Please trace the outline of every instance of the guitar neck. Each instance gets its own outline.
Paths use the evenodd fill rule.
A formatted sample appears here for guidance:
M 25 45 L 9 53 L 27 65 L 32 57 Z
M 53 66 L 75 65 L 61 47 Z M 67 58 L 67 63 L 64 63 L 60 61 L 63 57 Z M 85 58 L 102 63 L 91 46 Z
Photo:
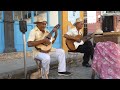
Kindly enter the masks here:
M 85 41 L 89 40 L 90 39 L 93 37 L 94 33 L 90 34 L 86 36 L 84 36 L 82 40 Z
M 53 29 L 47 36 L 49 38 L 51 38 L 53 33 L 54 33 Z
M 54 29 L 56 28 L 57 30 L 60 26 L 58 23 L 53 29 L 46 37 L 49 39 L 51 38 L 53 33 L 54 33 Z
M 54 29 L 46 36 L 49 40 L 51 38 L 53 33 L 55 32 L 53 31 Z

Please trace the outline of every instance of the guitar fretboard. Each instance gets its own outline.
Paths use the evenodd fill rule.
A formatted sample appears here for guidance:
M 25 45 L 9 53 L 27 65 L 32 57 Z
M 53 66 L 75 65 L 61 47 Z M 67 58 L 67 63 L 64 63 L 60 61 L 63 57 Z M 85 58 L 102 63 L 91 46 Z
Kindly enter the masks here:
M 53 32 L 54 28 L 58 28 L 57 29 L 61 26 L 59 24 L 55 26 L 52 31 L 48 34 L 47 38 L 50 39 L 51 37 L 54 32 L 54 30 Z

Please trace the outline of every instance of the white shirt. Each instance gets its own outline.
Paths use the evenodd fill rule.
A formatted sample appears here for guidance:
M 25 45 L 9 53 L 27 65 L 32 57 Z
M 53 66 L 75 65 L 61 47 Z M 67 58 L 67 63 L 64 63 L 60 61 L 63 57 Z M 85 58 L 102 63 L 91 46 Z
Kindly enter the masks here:
M 78 35 L 82 35 L 83 37 L 83 34 L 80 29 L 78 33 L 78 30 L 75 28 L 77 27 L 70 29 L 66 34 L 74 37 Z M 81 39 L 81 42 L 77 43 L 79 42 L 74 42 L 75 48 L 77 49 L 79 45 L 83 45 L 84 43 Z
M 44 34 L 36 27 L 32 29 L 29 34 L 28 41 L 36 41 L 41 40 L 45 38 L 45 34 Z M 37 56 L 40 52 L 34 47 L 32 47 L 33 55 L 33 57 Z M 55 48 L 52 47 L 51 51 L 55 51 Z M 45 30 L 45 33 L 49 33 L 49 31 L 47 30 Z
M 75 28 L 77 27 L 71 29 L 65 34 L 71 35 L 69 36 L 73 36 L 82 35 L 83 37 L 83 34 L 80 29 L 78 33 L 78 30 Z

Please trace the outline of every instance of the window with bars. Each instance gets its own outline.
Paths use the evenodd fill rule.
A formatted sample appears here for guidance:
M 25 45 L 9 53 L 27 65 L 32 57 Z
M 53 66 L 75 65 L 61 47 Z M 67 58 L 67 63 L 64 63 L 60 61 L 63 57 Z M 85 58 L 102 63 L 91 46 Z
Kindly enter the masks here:
M 27 23 L 31 23 L 31 11 L 14 11 L 14 19 L 15 21 L 19 21 L 19 20 L 23 19 L 27 21 Z
M 120 11 L 106 11 L 106 13 L 120 13 Z
M 115 11 L 106 11 L 106 13 L 115 13 Z
M 19 21 L 21 18 L 21 11 L 14 11 L 14 19 L 15 21 Z
M 87 11 L 84 11 L 84 17 L 87 18 Z
M 14 20 L 26 19 L 31 18 L 31 11 L 14 11 Z
M 101 15 L 102 14 L 104 16 L 109 16 L 116 15 L 120 15 L 120 11 L 102 11 Z
M 84 28 L 87 28 L 87 11 L 85 11 L 84 14 Z
M 87 11 L 84 11 L 84 36 L 87 35 Z
M 22 11 L 23 19 L 27 19 L 31 18 L 31 11 Z
M 44 13 L 46 13 L 46 11 L 34 11 L 34 16 L 36 16 L 40 15 Z
M 38 16 L 42 16 L 46 18 L 47 21 L 47 11 L 34 11 L 34 21 L 36 21 Z
M 19 21 L 19 20 L 23 19 L 27 21 L 27 23 L 31 23 L 31 14 L 32 16 L 31 11 L 14 11 L 14 19 L 15 21 Z M 34 21 L 38 20 L 37 19 L 37 16 L 44 15 L 47 19 L 47 12 L 45 11 L 34 11 Z

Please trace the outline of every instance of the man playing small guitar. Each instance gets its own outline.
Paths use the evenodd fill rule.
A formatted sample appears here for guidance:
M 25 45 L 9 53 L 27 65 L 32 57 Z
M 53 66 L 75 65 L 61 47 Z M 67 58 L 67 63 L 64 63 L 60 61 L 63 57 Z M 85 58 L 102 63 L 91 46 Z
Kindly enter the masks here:
M 75 28 L 72 29 L 67 32 L 64 36 L 66 39 L 66 44 L 69 50 L 72 51 L 83 53 L 84 53 L 83 60 L 83 61 L 82 65 L 86 67 L 90 67 L 91 65 L 90 66 L 89 61 L 90 57 L 92 60 L 93 58 L 94 49 L 92 44 L 91 41 L 88 40 L 91 39 L 93 35 L 94 34 L 91 34 L 87 36 L 83 37 L 82 34 L 83 33 L 79 30 L 81 30 L 83 26 L 83 21 L 78 18 L 77 18 L 75 23 L 74 24 Z
M 45 70 L 47 73 L 48 75 L 49 71 L 50 57 L 50 56 L 54 56 L 53 55 L 57 57 L 58 59 L 59 64 L 58 67 L 58 75 L 70 75 L 71 73 L 66 71 L 66 64 L 65 57 L 65 53 L 63 49 L 55 49 L 54 47 L 54 49 L 48 46 L 52 43 L 52 45 L 55 41 L 57 37 L 58 32 L 57 34 L 57 32 L 59 25 L 55 26 L 51 32 L 49 33 L 50 32 L 45 29 L 47 24 L 47 22 L 45 18 L 41 16 L 40 15 L 37 19 L 36 23 L 35 21 L 36 27 L 33 29 L 32 29 L 29 35 L 28 40 L 28 47 L 33 47 L 33 50 L 34 58 L 38 59 L 42 61 L 42 65 Z M 51 35 L 54 31 L 55 33 L 54 40 L 51 40 L 51 36 L 53 35 Z M 52 51 L 51 53 L 49 52 Z

